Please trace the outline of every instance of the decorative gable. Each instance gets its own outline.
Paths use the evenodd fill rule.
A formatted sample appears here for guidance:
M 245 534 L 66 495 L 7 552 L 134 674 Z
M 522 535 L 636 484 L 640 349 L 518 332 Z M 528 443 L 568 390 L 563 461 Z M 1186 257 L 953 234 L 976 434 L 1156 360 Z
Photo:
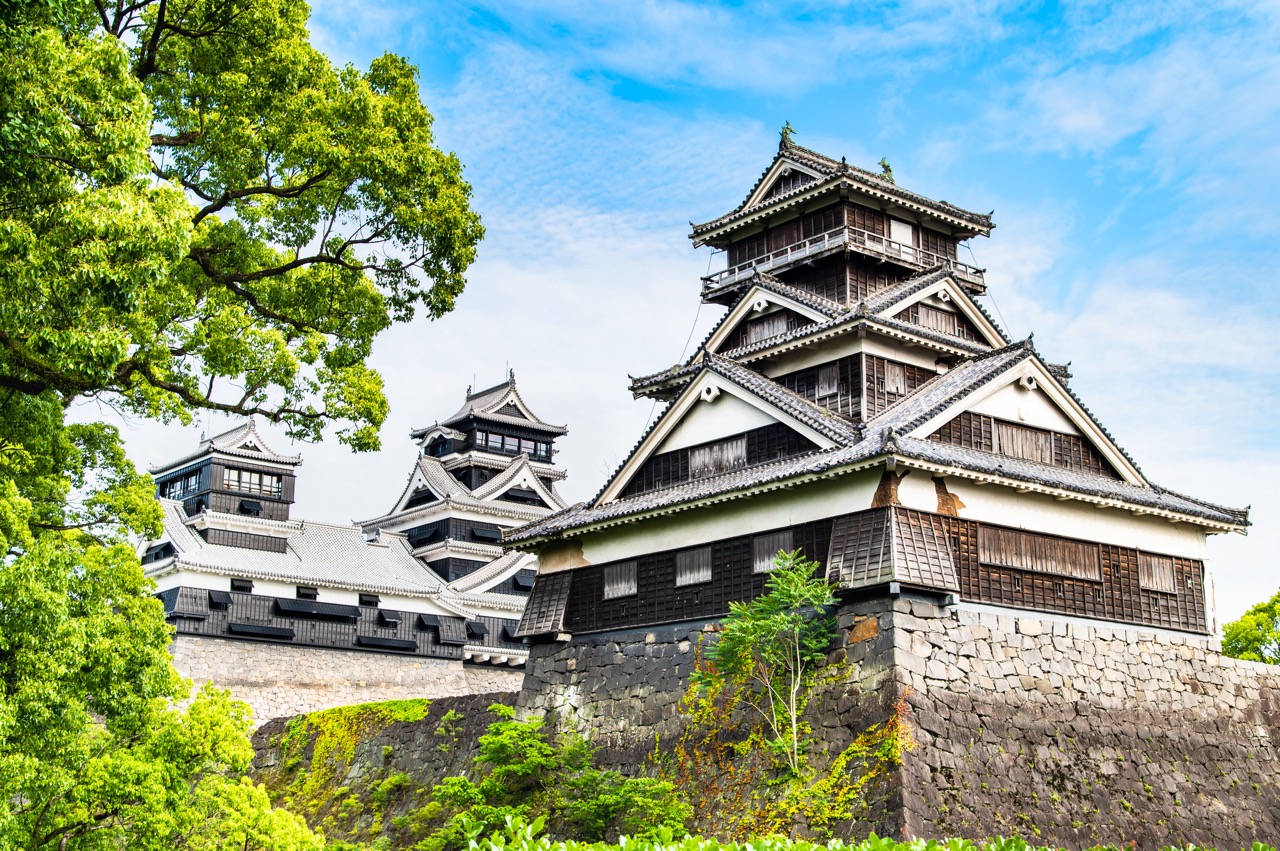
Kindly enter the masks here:
M 820 180 L 822 176 L 815 170 L 786 157 L 785 153 L 780 153 L 755 188 L 738 209 L 746 209 Z
M 710 334 L 705 344 L 706 350 L 717 353 L 765 341 L 786 332 L 829 320 L 843 312 L 839 306 L 820 297 L 796 289 L 782 282 L 761 274 L 758 281 L 743 294 Z
M 919 327 L 923 331 L 947 336 L 995 348 L 1005 347 L 1010 342 L 1001 330 L 945 268 L 941 268 L 907 280 L 874 295 L 867 303 L 867 310 L 873 316 L 892 319 Z
M 683 389 L 595 501 L 595 505 L 652 491 L 835 445 L 832 436 L 800 417 L 723 374 L 704 368 L 703 372 Z M 750 381 L 772 384 L 766 379 L 718 358 L 711 362 L 753 377 Z M 788 394 L 785 400 L 798 408 L 811 408 L 806 401 Z M 825 413 L 813 412 L 826 421 Z
M 1140 472 L 1070 393 L 1055 380 L 1037 357 L 1022 360 L 998 378 L 975 390 L 913 430 L 912 435 L 940 443 L 969 448 L 1056 467 L 1147 485 Z

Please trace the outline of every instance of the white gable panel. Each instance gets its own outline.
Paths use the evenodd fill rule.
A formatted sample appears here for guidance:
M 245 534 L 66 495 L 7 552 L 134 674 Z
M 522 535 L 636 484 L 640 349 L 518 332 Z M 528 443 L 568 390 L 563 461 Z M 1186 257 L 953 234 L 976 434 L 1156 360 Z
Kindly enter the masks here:
M 713 401 L 696 403 L 654 452 L 661 453 L 705 443 L 778 422 L 777 418 L 729 392 L 722 392 Z
M 968 410 L 974 413 L 983 414 L 1002 420 L 1074 435 L 1081 434 L 1076 426 L 1042 390 L 1026 390 L 1015 382 L 1004 387 L 973 405 Z

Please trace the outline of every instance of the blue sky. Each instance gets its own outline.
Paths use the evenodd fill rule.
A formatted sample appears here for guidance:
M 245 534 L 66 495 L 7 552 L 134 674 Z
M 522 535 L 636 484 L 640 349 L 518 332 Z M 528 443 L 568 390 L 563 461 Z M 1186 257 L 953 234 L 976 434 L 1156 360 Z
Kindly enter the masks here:
M 1228 620 L 1280 587 L 1280 460 L 1276 377 L 1280 362 L 1280 212 L 1280 8 L 1273 4 L 1133 3 L 767 3 L 607 2 L 380 3 L 340 0 L 316 6 L 312 21 L 314 41 L 335 60 L 363 66 L 383 51 L 403 54 L 420 67 L 423 98 L 436 117 L 437 141 L 461 157 L 489 234 L 455 313 L 393 330 L 375 350 L 394 407 L 379 456 L 354 458 L 337 446 L 305 446 L 298 514 L 323 519 L 370 518 L 388 509 L 403 487 L 414 453 L 406 431 L 454 411 L 468 384 L 494 384 L 514 367 L 526 400 L 545 418 L 570 425 L 559 460 L 571 473 L 562 490 L 571 500 L 590 498 L 640 435 L 652 406 L 627 394 L 627 379 L 678 361 L 690 335 L 699 340 L 721 309 L 698 306 L 698 277 L 719 259 L 689 247 L 687 222 L 710 220 L 738 204 L 774 155 L 779 126 L 790 120 L 798 143 L 868 168 L 887 156 L 900 186 L 977 211 L 995 210 L 993 237 L 971 241 L 972 258 L 988 270 L 989 306 L 1017 338 L 1032 332 L 1046 358 L 1073 362 L 1073 386 L 1156 483 L 1232 506 L 1253 504 L 1255 527 L 1248 537 L 1214 538 L 1212 549 L 1219 613 Z M 130 440 L 138 460 L 147 464 L 186 449 L 213 422 Z

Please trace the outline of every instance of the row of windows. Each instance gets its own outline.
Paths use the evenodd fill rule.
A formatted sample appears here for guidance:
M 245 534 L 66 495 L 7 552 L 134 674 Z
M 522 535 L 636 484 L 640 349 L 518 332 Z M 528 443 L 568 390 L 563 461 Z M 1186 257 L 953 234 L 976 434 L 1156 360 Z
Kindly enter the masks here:
M 282 493 L 282 476 L 278 474 L 270 474 L 253 471 L 224 468 L 223 483 L 223 489 L 249 493 L 260 494 L 279 498 Z
M 509 455 L 515 455 L 523 453 L 544 460 L 551 460 L 551 443 L 542 441 L 538 441 L 483 431 L 476 431 L 473 435 L 473 446 L 477 449 Z
M 705 546 L 677 552 L 675 586 L 679 587 L 709 582 L 713 579 L 712 546 Z M 772 570 L 780 553 L 793 551 L 793 530 L 789 529 L 754 537 L 752 542 L 753 554 L 753 572 L 764 573 Z M 638 593 L 637 566 L 636 561 L 626 561 L 604 567 L 603 598 L 607 600 L 634 595 Z
M 160 487 L 160 497 L 165 498 L 179 500 L 196 493 L 200 490 L 201 470 L 196 470 L 185 475 L 163 483 Z

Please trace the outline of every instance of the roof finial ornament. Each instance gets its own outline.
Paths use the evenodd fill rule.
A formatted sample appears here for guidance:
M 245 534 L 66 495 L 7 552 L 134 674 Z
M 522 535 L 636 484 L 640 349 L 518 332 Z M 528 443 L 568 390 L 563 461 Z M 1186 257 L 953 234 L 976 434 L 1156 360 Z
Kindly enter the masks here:
M 895 182 L 891 165 L 890 164 L 886 157 L 882 157 L 878 164 L 882 170 L 881 177 L 892 184 Z
M 508 371 L 509 373 L 509 381 L 514 382 L 515 380 L 514 369 L 509 367 Z
M 793 146 L 792 137 L 795 131 L 789 121 L 786 121 L 780 131 L 780 136 L 779 151 Z

